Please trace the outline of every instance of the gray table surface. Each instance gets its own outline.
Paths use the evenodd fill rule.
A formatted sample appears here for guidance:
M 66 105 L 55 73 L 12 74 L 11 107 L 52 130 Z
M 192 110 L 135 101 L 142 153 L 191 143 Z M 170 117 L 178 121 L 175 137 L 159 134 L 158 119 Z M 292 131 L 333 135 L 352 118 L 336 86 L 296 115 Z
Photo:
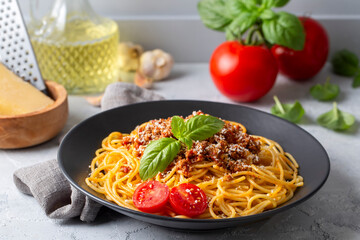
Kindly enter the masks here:
M 241 227 L 204 232 L 191 232 L 174 230 L 161 227 L 135 220 L 105 208 L 101 212 L 94 223 L 84 223 L 77 219 L 65 220 L 59 220 L 49 219 L 40 208 L 35 199 L 29 196 L 21 194 L 13 184 L 12 175 L 15 170 L 21 167 L 52 159 L 56 157 L 60 137 L 76 124 L 101 110 L 91 106 L 81 96 L 69 96 L 70 115 L 66 125 L 61 134 L 49 142 L 30 148 L 18 150 L 0 150 L 0 239 L 152 239 L 304 239 L 360 239 L 360 132 L 359 128 L 360 114 L 360 88 L 352 89 L 350 79 L 332 75 L 328 64 L 313 80 L 305 83 L 297 83 L 289 80 L 279 75 L 275 87 L 262 99 L 254 103 L 244 104 L 251 107 L 268 112 L 273 104 L 272 96 L 276 95 L 285 102 L 300 100 L 306 111 L 306 115 L 304 119 L 299 125 L 318 139 L 325 148 L 329 155 L 331 163 L 331 170 L 328 180 L 320 191 L 310 199 L 296 207 L 279 214 L 268 220 Z M 186 99 L 207 100 L 223 102 L 232 102 L 223 96 L 215 89 L 208 72 L 208 64 L 176 64 L 169 80 L 155 83 L 154 90 L 168 99 Z M 327 76 L 331 76 L 331 81 L 340 85 L 341 93 L 337 100 L 340 109 L 353 114 L 357 120 L 356 126 L 343 133 L 334 132 L 316 124 L 316 116 L 331 109 L 332 104 L 313 100 L 309 94 L 309 87 L 318 82 L 324 82 Z

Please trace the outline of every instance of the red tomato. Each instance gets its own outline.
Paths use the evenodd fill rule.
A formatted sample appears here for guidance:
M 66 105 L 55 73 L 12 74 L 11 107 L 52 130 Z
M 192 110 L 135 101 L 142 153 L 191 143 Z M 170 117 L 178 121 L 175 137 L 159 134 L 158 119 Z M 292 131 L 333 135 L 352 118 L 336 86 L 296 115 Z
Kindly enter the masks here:
M 267 48 L 260 46 L 245 46 L 236 41 L 227 41 L 218 46 L 213 53 L 210 60 L 210 71 L 213 81 L 220 92 L 231 99 L 236 101 L 245 102 L 255 101 L 265 95 L 273 86 L 278 72 L 278 67 L 275 59 Z
M 193 217 L 202 214 L 206 209 L 207 205 L 207 201 L 206 196 L 203 190 L 193 184 L 188 183 L 184 183 L 172 188 L 170 194 L 170 203 L 172 207 L 176 213 L 190 217 Z
M 305 42 L 304 49 L 300 51 L 296 51 L 288 48 L 277 45 L 274 45 L 271 50 L 273 54 L 277 60 L 279 67 L 281 73 L 286 76 L 292 79 L 297 80 L 305 80 L 310 78 L 316 75 L 322 68 L 326 62 L 329 50 L 329 42 L 327 34 L 324 28 L 316 21 L 310 18 L 301 17 L 299 18 L 303 25 L 306 36 Z
M 147 181 L 138 186 L 135 191 L 133 197 L 133 202 L 136 207 L 141 211 L 151 213 L 158 212 L 162 210 L 165 206 L 168 200 L 169 196 L 169 189 L 167 185 L 156 181 Z

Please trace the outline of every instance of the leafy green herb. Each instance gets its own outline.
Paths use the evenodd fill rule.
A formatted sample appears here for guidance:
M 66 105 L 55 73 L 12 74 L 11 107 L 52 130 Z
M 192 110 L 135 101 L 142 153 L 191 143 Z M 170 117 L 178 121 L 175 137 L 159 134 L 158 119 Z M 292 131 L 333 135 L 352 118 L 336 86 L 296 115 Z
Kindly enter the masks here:
M 196 115 L 185 122 L 183 118 L 176 116 L 172 117 L 171 125 L 172 133 L 178 140 L 171 138 L 163 138 L 150 142 L 146 148 L 140 162 L 139 174 L 142 180 L 146 180 L 155 176 L 159 172 L 163 172 L 166 168 L 173 160 L 180 150 L 182 142 L 190 149 L 192 147 L 193 141 L 200 140 L 198 141 L 204 140 L 212 136 L 223 128 L 224 122 L 216 117 L 205 115 Z
M 198 10 L 204 25 L 211 29 L 220 31 L 224 31 L 225 29 L 232 21 L 233 20 L 225 4 L 227 0 L 208 0 L 206 1 L 200 1 L 198 4 Z
M 171 163 L 179 151 L 181 146 L 180 142 L 175 139 L 171 138 L 162 138 L 155 141 L 150 142 L 148 146 L 147 146 L 141 159 L 140 164 L 139 172 L 141 179 L 146 180 L 155 176 L 159 172 L 161 172 L 165 170 L 167 166 Z
M 275 105 L 271 108 L 271 113 L 277 116 L 285 119 L 292 122 L 296 123 L 300 121 L 305 113 L 305 111 L 300 103 L 296 100 L 294 104 L 282 104 L 280 101 L 277 96 L 274 96 Z
M 334 73 L 335 73 L 342 76 L 348 76 L 350 77 L 355 75 L 358 71 L 359 64 L 359 60 L 357 56 L 353 53 L 348 50 L 344 49 L 335 53 L 332 59 L 332 64 Z
M 240 13 L 239 16 L 234 19 L 231 24 L 227 27 L 225 31 L 227 40 L 235 40 L 240 36 L 245 33 L 245 31 L 249 29 L 256 21 L 257 20 L 257 16 L 247 12 L 242 12 L 244 13 Z
M 353 80 L 352 87 L 355 88 L 359 87 L 360 85 L 360 73 L 358 73 Z
M 335 53 L 332 59 L 332 64 L 334 73 L 335 73 L 342 76 L 354 77 L 352 85 L 353 88 L 356 88 L 360 86 L 360 74 L 359 59 L 356 54 L 348 50 L 344 49 Z
M 207 115 L 196 115 L 188 120 L 186 123 L 186 130 L 183 134 L 184 137 L 189 138 L 193 140 L 197 140 L 201 141 L 206 139 L 212 136 L 223 128 L 224 124 L 225 123 L 221 120 L 215 117 Z
M 311 86 L 310 93 L 313 97 L 314 98 L 321 101 L 327 101 L 335 99 L 339 94 L 340 90 L 339 86 L 335 84 L 331 84 L 329 81 L 329 77 L 324 84 L 317 84 L 312 87 Z
M 346 130 L 352 126 L 355 122 L 355 117 L 352 115 L 348 113 L 340 111 L 337 107 L 337 105 L 335 101 L 333 104 L 333 109 L 321 115 L 317 118 L 317 122 L 324 127 L 337 131 L 341 131 Z
M 178 139 L 182 137 L 184 132 L 186 131 L 186 125 L 184 119 L 178 116 L 174 116 L 172 117 L 171 126 L 172 132 L 174 136 Z
M 302 50 L 305 42 L 305 36 L 303 27 L 300 21 L 295 15 L 285 12 L 274 12 L 272 8 L 282 7 L 287 4 L 290 0 L 201 0 L 198 4 L 198 11 L 205 26 L 214 30 L 226 32 L 226 36 L 227 40 L 238 40 L 242 41 L 242 35 L 246 32 L 248 37 L 245 43 L 251 45 L 268 44 L 279 44 L 297 50 Z M 252 34 L 255 32 L 259 34 Z
M 262 25 L 262 30 L 265 38 L 269 43 L 273 44 L 277 44 L 297 50 L 302 50 L 305 42 L 305 37 L 303 27 L 299 19 L 294 15 L 284 12 L 278 12 L 276 17 L 269 20 L 265 19 Z

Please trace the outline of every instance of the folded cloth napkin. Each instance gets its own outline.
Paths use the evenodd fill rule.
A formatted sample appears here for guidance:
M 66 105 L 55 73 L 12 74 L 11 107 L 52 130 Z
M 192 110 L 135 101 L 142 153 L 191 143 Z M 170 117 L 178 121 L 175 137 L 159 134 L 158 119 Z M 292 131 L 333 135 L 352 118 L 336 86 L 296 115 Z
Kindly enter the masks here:
M 15 186 L 23 193 L 34 196 L 49 218 L 66 219 L 79 216 L 82 221 L 90 222 L 95 219 L 100 209 L 101 205 L 84 195 L 75 188 L 71 186 L 62 173 L 56 160 L 50 160 L 16 170 L 13 175 Z M 102 101 L 102 110 L 106 110 L 115 107 L 133 103 L 164 99 L 163 97 L 149 90 L 143 89 L 132 84 L 128 83 L 117 82 L 109 85 L 106 89 Z

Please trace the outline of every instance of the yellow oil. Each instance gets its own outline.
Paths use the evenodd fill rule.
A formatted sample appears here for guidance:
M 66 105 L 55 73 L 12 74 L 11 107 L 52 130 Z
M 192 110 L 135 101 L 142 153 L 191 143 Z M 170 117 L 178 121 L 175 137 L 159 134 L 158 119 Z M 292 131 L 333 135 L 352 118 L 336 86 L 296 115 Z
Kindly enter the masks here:
M 37 30 L 38 33 L 30 32 L 33 47 L 36 54 L 39 66 L 44 79 L 55 81 L 63 85 L 67 90 L 69 94 L 85 94 L 102 92 L 108 84 L 117 81 L 118 77 L 118 41 L 119 36 L 117 24 L 111 20 L 102 18 L 101 24 L 89 20 L 75 19 L 70 19 L 66 22 L 66 26 L 59 30 L 49 24 L 50 28 Z M 51 19 L 46 20 L 51 23 Z M 51 32 L 51 34 L 46 34 L 46 32 Z

